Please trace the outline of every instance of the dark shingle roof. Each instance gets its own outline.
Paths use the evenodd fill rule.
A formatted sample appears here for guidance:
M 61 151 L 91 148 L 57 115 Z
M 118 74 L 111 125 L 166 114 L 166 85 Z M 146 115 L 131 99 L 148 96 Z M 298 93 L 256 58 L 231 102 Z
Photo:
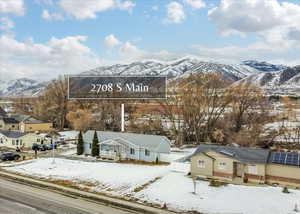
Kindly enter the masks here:
M 0 115 L 1 117 L 5 117 L 7 114 L 5 110 L 1 107 L 0 108 Z
M 242 162 L 253 163 L 267 163 L 268 161 L 270 151 L 266 149 L 248 148 L 244 147 L 224 146 L 205 144 L 201 144 L 196 150 L 193 155 L 199 154 L 200 153 L 204 153 L 210 151 L 214 151 L 222 154 Z
M 28 133 L 13 131 L 0 130 L 0 134 L 2 134 L 9 138 L 18 138 L 28 134 Z
M 3 120 L 5 123 L 15 123 L 13 124 L 17 123 L 16 124 L 20 122 L 14 119 L 15 118 L 4 117 Z
M 29 115 L 17 114 L 15 115 L 11 115 L 11 117 L 20 122 L 24 120 L 29 117 L 31 116 Z

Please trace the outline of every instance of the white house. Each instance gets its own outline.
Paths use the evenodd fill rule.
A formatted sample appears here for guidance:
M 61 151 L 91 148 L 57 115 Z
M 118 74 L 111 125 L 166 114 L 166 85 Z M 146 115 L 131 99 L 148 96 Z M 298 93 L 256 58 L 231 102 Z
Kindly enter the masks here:
M 33 144 L 36 143 L 40 144 L 43 138 L 40 136 L 34 133 L 27 133 L 15 131 L 10 131 L 0 130 L 0 146 L 3 146 L 11 148 L 28 148 L 32 147 Z
M 151 162 L 161 161 L 161 156 L 170 153 L 170 147 L 171 143 L 168 138 L 164 136 L 150 135 L 129 133 L 115 132 L 97 131 L 97 133 L 99 144 L 100 157 L 108 158 L 113 159 L 125 159 L 140 160 L 144 161 Z M 84 154 L 91 154 L 91 149 L 95 131 L 90 131 L 83 133 L 84 147 Z

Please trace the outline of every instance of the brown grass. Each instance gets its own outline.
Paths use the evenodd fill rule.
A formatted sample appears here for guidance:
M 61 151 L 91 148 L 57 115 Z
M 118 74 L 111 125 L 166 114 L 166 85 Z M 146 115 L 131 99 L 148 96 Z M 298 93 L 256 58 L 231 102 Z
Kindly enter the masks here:
M 156 178 L 143 185 L 138 187 L 133 190 L 133 192 L 135 192 L 136 193 L 141 191 L 150 185 L 154 183 L 160 179 L 162 178 L 160 177 L 156 177 Z
M 130 164 L 143 165 L 156 166 L 161 165 L 165 166 L 163 165 L 168 165 L 171 163 L 163 162 L 157 162 L 159 163 L 153 162 L 149 162 L 137 160 L 122 160 L 118 163 Z

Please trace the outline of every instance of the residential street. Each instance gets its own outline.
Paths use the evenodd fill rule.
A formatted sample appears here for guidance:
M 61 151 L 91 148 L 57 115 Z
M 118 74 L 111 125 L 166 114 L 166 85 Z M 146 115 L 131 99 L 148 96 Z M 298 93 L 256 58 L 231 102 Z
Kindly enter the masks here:
M 49 191 L 20 184 L 11 182 L 6 180 L 0 179 L 0 214 L 57 214 L 123 214 L 132 214 L 131 212 L 119 210 L 117 209 L 94 203 L 79 198 L 66 196 L 56 193 Z

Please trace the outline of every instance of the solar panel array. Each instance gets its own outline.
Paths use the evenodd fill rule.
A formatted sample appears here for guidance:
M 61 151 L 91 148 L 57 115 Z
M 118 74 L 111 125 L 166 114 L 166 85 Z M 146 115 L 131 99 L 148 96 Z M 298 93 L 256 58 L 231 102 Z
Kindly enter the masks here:
M 272 163 L 275 163 L 287 165 L 300 166 L 300 154 L 292 153 L 290 153 L 276 152 L 273 157 Z

